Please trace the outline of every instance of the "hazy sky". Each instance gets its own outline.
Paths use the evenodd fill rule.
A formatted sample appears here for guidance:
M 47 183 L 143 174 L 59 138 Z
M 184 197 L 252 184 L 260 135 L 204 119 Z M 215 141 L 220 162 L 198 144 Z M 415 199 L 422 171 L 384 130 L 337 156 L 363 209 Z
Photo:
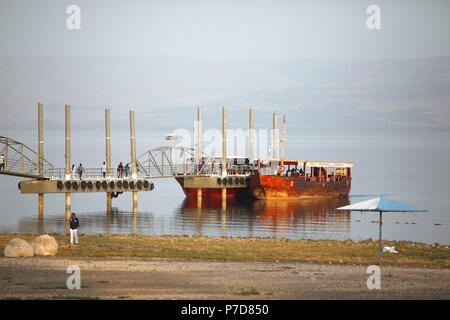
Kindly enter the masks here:
M 247 109 L 254 106 L 257 124 L 270 128 L 272 110 L 288 116 L 290 129 L 339 133 L 345 131 L 355 134 L 390 130 L 419 131 L 450 131 L 450 34 L 450 1 L 383 0 L 299 1 L 178 1 L 42 1 L 0 0 L 0 135 L 12 134 L 8 130 L 16 128 L 35 128 L 37 102 L 44 103 L 46 128 L 64 128 L 64 104 L 72 105 L 74 129 L 103 130 L 103 109 L 112 108 L 113 127 L 127 129 L 128 109 L 136 109 L 138 128 L 170 130 L 182 127 L 191 128 L 197 106 L 202 106 L 211 126 L 220 127 L 220 107 L 226 105 L 230 111 L 230 125 L 247 127 Z M 66 25 L 68 6 L 74 4 L 81 8 L 81 30 L 69 30 Z M 381 30 L 369 30 L 366 25 L 368 6 L 375 4 L 381 9 Z
M 280 0 L 230 1 L 198 0 L 130 1 L 42 0 L 34 1 L 12 0 L 0 0 L 0 54 L 16 54 L 135 55 L 180 55 L 199 58 L 228 59 L 243 59 L 266 58 L 272 59 L 333 58 L 419 58 L 450 55 L 450 41 L 448 41 L 450 1 L 444 0 L 423 1 L 419 0 L 349 0 L 333 1 L 329 0 L 293 1 Z M 381 8 L 381 30 L 371 31 L 366 27 L 367 14 L 366 8 L 373 3 Z M 67 7 L 73 3 L 81 8 L 81 30 L 71 30 L 66 29 Z

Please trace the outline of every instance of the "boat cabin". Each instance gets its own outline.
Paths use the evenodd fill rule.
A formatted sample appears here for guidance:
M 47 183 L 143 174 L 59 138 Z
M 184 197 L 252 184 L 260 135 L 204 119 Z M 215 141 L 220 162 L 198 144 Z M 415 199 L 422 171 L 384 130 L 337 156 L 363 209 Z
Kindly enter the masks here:
M 263 159 L 257 160 L 257 172 L 262 175 L 268 175 L 303 178 L 307 181 L 317 181 L 321 182 L 330 181 L 334 181 L 351 180 L 351 169 L 355 163 L 351 162 L 343 162 L 321 161 L 297 160 L 264 159 Z

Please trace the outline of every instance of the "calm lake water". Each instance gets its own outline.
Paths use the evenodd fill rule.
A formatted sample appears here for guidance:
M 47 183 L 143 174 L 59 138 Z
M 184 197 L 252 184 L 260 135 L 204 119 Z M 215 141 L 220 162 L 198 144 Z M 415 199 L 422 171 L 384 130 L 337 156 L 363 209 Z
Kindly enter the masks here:
M 382 134 L 375 136 L 340 136 L 291 134 L 302 138 L 288 143 L 287 158 L 298 158 L 316 160 L 354 161 L 352 189 L 349 199 L 330 201 L 263 201 L 227 202 L 226 209 L 222 208 L 221 201 L 204 199 L 200 207 L 195 200 L 186 200 L 179 185 L 172 179 L 156 179 L 154 191 L 139 193 L 139 209 L 136 215 L 131 214 L 132 202 L 130 194 L 124 194 L 113 200 L 114 212 L 106 214 L 106 198 L 104 194 L 72 194 L 72 209 L 80 218 L 80 232 L 88 234 L 151 234 L 155 235 L 176 234 L 239 237 L 278 237 L 320 239 L 350 239 L 359 240 L 378 237 L 378 213 L 336 212 L 336 207 L 368 199 L 382 194 L 388 198 L 426 209 L 428 213 L 387 213 L 383 215 L 383 240 L 407 240 L 431 243 L 450 244 L 450 215 L 449 211 L 450 177 L 450 134 Z M 19 179 L 14 177 L 0 176 L 0 232 L 17 233 L 65 233 L 64 195 L 46 195 L 44 220 L 37 219 L 37 195 L 21 195 L 16 186 Z M 83 154 L 84 167 L 93 167 L 104 154 L 103 134 L 100 130 L 94 140 L 80 134 L 72 145 L 73 154 Z M 62 168 L 64 146 L 50 139 L 45 151 L 48 159 L 57 159 Z M 128 132 L 124 131 L 122 136 L 113 141 L 113 155 L 120 153 L 129 156 Z M 137 145 L 141 152 L 162 145 L 160 140 L 148 138 Z

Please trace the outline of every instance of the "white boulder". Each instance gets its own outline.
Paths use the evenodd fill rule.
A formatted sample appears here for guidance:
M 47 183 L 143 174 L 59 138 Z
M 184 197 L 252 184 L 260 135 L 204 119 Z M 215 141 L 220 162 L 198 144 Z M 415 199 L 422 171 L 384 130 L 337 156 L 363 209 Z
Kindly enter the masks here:
M 34 252 L 33 248 L 29 243 L 22 239 L 18 238 L 14 238 L 5 246 L 4 251 L 4 256 L 7 257 L 32 257 L 34 256 Z
M 55 238 L 49 235 L 45 234 L 37 237 L 31 242 L 31 245 L 34 251 L 34 254 L 38 256 L 54 256 L 57 254 L 58 250 L 58 244 Z

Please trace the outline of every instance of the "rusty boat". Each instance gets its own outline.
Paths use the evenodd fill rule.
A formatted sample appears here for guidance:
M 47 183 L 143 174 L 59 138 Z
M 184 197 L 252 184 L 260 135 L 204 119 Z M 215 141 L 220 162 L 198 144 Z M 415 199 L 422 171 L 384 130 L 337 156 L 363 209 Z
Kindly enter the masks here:
M 284 156 L 286 129 L 286 117 L 284 117 L 283 126 L 282 153 L 281 159 L 265 159 L 257 161 L 257 171 L 250 176 L 249 188 L 253 196 L 259 199 L 307 199 L 330 198 L 340 198 L 347 197 L 351 188 L 351 169 L 355 163 L 351 162 L 313 161 L 299 160 L 285 160 Z
M 350 162 L 311 161 L 297 160 L 258 160 L 258 168 L 257 172 L 250 176 L 250 181 L 249 186 L 251 194 L 258 199 L 303 199 L 326 198 L 340 198 L 348 196 L 351 188 L 351 169 L 354 164 Z
M 304 160 L 288 160 L 284 159 L 286 129 L 286 116 L 283 122 L 282 155 L 278 158 L 278 135 L 274 133 L 277 131 L 277 115 L 274 111 L 274 120 L 273 149 L 272 158 L 253 160 L 253 139 L 250 134 L 250 148 L 249 157 L 226 157 L 226 108 L 223 106 L 222 119 L 222 157 L 210 157 L 202 152 L 202 117 L 201 108 L 198 109 L 198 122 L 194 127 L 195 145 L 189 150 L 190 154 L 186 158 L 186 152 L 183 153 L 184 165 L 183 174 L 176 174 L 175 178 L 188 198 L 254 198 L 263 200 L 276 199 L 317 199 L 342 198 L 348 196 L 351 188 L 351 170 L 353 162 L 314 161 Z M 250 133 L 254 131 L 253 122 L 253 110 L 250 108 Z

